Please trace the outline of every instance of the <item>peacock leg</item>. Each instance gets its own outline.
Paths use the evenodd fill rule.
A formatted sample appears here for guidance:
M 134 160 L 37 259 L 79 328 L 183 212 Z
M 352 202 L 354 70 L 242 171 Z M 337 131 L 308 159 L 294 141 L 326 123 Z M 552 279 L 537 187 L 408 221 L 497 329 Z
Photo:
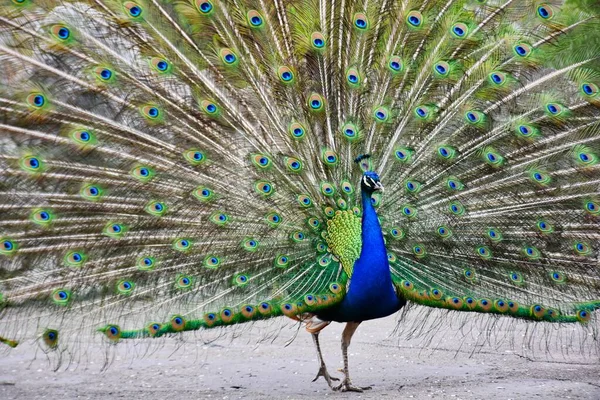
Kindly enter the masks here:
M 353 385 L 349 376 L 348 358 L 347 351 L 351 341 L 352 336 L 360 324 L 362 322 L 348 322 L 346 325 L 342 334 L 342 347 L 344 366 L 343 372 L 345 377 L 341 384 L 333 388 L 335 391 L 339 390 L 343 392 L 351 391 L 356 392 L 362 392 L 365 390 L 371 389 L 371 387 L 358 387 Z
M 313 380 L 314 383 L 318 378 L 322 376 L 327 382 L 330 388 L 334 388 L 332 381 L 339 381 L 339 378 L 334 377 L 330 376 L 327 370 L 321 351 L 318 336 L 320 332 L 316 332 L 311 334 L 316 347 L 318 356 L 318 360 L 320 364 L 319 370 L 316 376 Z

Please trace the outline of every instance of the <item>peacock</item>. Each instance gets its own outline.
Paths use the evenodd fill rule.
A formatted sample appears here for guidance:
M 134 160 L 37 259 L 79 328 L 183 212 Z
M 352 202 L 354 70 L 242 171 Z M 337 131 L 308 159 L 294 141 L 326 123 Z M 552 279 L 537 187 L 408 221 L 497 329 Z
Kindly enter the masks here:
M 312 336 L 318 355 L 318 373 L 334 391 L 363 391 L 350 380 L 347 349 L 359 324 L 415 307 L 426 321 L 429 308 L 438 308 L 437 326 L 482 314 L 491 332 L 498 320 L 523 321 L 557 330 L 578 326 L 588 332 L 584 348 L 599 349 L 597 310 L 600 304 L 600 6 L 592 0 L 5 0 L 0 10 L 0 339 L 6 352 L 17 345 L 30 346 L 58 362 L 85 356 L 94 348 L 116 349 L 126 340 L 161 343 L 158 338 L 187 336 L 191 330 L 234 330 L 244 323 L 284 316 L 302 324 Z M 333 322 L 346 323 L 341 340 L 344 376 L 339 385 L 327 369 L 319 346 L 319 332 Z M 549 329 L 537 329 L 536 341 L 551 340 Z

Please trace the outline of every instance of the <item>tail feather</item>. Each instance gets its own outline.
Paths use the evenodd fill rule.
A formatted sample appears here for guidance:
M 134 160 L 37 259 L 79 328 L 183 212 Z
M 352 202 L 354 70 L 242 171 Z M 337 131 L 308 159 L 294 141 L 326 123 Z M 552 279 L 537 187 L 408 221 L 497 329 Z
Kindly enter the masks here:
M 350 277 L 326 239 L 336 211 L 360 215 L 358 183 L 363 169 L 378 170 L 387 192 L 373 196 L 384 231 L 392 272 L 399 295 L 423 305 L 553 322 L 588 321 L 600 304 L 600 283 L 596 252 L 600 192 L 598 188 L 600 51 L 598 11 L 578 1 L 451 0 L 443 1 L 302 1 L 124 1 L 102 0 L 60 3 L 24 0 L 0 8 L 0 51 L 2 55 L 0 191 L 0 309 L 2 338 L 38 339 L 46 349 L 80 348 L 83 331 L 100 331 L 112 341 L 227 325 L 281 315 L 295 318 L 339 303 Z M 373 156 L 355 165 L 356 155 L 367 153 Z

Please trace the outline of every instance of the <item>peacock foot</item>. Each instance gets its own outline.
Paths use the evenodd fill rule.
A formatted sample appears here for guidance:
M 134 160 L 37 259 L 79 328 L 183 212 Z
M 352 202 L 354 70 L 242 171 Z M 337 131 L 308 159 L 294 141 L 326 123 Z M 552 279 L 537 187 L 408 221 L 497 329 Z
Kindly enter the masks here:
M 315 382 L 319 377 L 323 377 L 327 382 L 330 388 L 335 389 L 333 385 L 332 381 L 338 381 L 341 379 L 334 377 L 330 376 L 325 366 L 326 365 L 322 365 L 319 370 L 316 376 L 311 382 Z
M 360 387 L 353 385 L 349 378 L 345 378 L 340 385 L 337 386 L 332 388 L 334 391 L 349 392 L 364 392 L 362 391 L 373 389 L 369 386 L 365 387 Z

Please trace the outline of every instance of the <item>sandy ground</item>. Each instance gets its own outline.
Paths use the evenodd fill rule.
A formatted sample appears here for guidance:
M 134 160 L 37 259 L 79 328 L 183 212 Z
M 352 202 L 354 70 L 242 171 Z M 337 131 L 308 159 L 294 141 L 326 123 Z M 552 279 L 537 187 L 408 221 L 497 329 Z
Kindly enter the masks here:
M 600 399 L 600 360 L 588 357 L 543 356 L 543 360 L 532 361 L 503 346 L 487 347 L 473 354 L 471 349 L 457 346 L 456 331 L 441 332 L 441 340 L 424 348 L 417 340 L 406 341 L 390 335 L 396 326 L 394 316 L 384 319 L 365 323 L 358 329 L 350 349 L 351 376 L 357 385 L 370 385 L 373 389 L 361 394 L 331 392 L 323 380 L 311 382 L 317 370 L 316 356 L 310 336 L 302 330 L 290 346 L 285 347 L 285 340 L 258 344 L 252 335 L 218 344 L 187 343 L 183 350 L 175 351 L 178 345 L 177 340 L 169 339 L 153 353 L 141 358 L 122 357 L 133 344 L 119 344 L 118 356 L 103 373 L 98 361 L 89 361 L 84 364 L 71 365 L 67 371 L 55 373 L 48 370 L 48 363 L 42 356 L 31 362 L 35 351 L 30 346 L 20 347 L 6 354 L 0 354 L 0 399 L 112 399 L 173 398 L 204 399 L 383 399 L 387 398 L 442 399 Z M 340 337 L 343 325 L 333 324 L 321 333 L 321 343 L 330 372 L 340 375 L 336 371 L 341 365 Z M 292 337 L 293 329 L 287 329 L 282 336 Z

